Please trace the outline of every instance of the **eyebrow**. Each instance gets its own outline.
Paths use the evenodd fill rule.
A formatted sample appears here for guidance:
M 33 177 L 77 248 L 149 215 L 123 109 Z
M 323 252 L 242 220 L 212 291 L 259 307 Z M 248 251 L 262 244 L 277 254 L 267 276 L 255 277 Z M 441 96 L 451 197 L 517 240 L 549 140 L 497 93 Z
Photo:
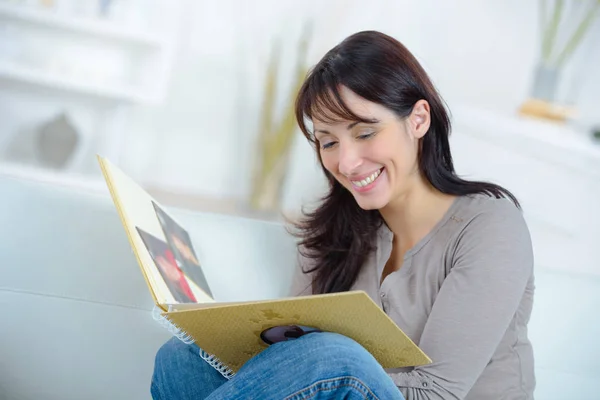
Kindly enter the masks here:
M 375 119 L 370 119 L 366 121 L 356 121 L 349 124 L 346 128 L 348 130 L 352 129 L 353 128 L 360 123 L 373 124 L 380 122 L 379 120 Z M 314 131 L 316 132 L 314 133 L 319 132 L 324 134 L 328 134 L 332 133 L 326 130 L 318 129 Z

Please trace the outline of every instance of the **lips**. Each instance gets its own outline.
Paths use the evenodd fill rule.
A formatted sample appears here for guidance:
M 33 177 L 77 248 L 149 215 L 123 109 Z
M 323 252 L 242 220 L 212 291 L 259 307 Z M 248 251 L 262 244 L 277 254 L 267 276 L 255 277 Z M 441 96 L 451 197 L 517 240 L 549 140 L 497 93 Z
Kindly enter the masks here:
M 354 188 L 359 191 L 364 191 L 369 189 L 374 186 L 378 179 L 381 175 L 384 169 L 383 167 L 364 178 L 360 180 L 349 180 Z

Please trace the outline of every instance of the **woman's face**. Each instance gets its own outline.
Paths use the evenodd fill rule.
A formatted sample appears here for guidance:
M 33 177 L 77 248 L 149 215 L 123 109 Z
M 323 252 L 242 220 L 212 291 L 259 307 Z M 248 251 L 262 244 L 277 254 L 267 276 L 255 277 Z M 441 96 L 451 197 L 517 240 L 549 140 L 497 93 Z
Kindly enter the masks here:
M 382 209 L 409 192 L 412 186 L 420 180 L 418 168 L 418 141 L 429 129 L 429 105 L 423 100 L 417 102 L 411 114 L 406 119 L 402 120 L 390 110 L 378 104 L 367 101 L 345 87 L 340 87 L 340 93 L 345 104 L 356 114 L 373 122 L 371 123 L 358 123 L 350 121 L 327 123 L 314 118 L 313 122 L 315 135 L 324 167 L 347 189 L 352 193 L 359 206 L 365 210 Z

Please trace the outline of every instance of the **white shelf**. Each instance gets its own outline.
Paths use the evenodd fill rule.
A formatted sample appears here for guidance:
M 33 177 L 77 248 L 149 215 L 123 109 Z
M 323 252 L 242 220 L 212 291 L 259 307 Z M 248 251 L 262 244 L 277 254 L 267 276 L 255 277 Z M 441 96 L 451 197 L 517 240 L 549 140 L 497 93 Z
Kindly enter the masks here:
M 133 89 L 125 86 L 120 87 L 118 86 L 111 87 L 103 84 L 96 84 L 79 80 L 62 77 L 55 74 L 24 66 L 18 66 L 14 64 L 0 61 L 0 80 L 6 80 L 19 83 L 56 89 L 112 100 L 140 103 L 152 103 L 157 100 L 151 96 L 147 96 L 141 95 Z
M 53 170 L 4 161 L 0 163 L 0 177 L 6 177 L 16 179 L 39 182 L 73 188 L 82 189 L 102 194 L 108 193 L 106 183 L 101 176 L 90 176 L 78 173 L 65 171 Z
M 509 114 L 492 111 L 474 106 L 461 104 L 456 104 L 450 108 L 453 115 L 453 130 L 465 134 L 477 136 L 485 140 L 500 143 L 504 146 L 513 150 L 525 153 L 539 159 L 544 159 L 553 164 L 577 170 L 600 177 L 600 145 L 592 140 L 590 135 L 584 131 L 566 125 L 520 116 L 515 113 Z
M 50 28 L 63 30 L 125 42 L 136 45 L 161 47 L 166 44 L 162 37 L 143 32 L 138 32 L 121 27 L 113 23 L 89 18 L 85 18 L 77 19 L 73 17 L 65 16 L 60 15 L 51 10 L 46 11 L 31 9 L 24 6 L 9 5 L 0 3 L 0 17 L 26 22 Z

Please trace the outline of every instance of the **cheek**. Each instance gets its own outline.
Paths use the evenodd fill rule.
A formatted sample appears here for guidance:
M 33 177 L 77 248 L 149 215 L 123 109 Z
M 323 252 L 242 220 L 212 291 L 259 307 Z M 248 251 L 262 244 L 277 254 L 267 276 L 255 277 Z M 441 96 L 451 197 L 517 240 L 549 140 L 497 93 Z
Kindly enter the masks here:
M 416 161 L 416 154 L 413 148 L 413 144 L 408 140 L 397 140 L 386 144 L 386 146 L 379 147 L 377 152 L 381 160 L 386 160 L 392 164 L 392 168 L 396 174 L 407 175 L 412 169 Z
M 321 155 L 321 160 L 324 167 L 331 173 L 335 175 L 337 174 L 338 170 L 338 163 L 337 158 L 333 152 L 322 152 Z

